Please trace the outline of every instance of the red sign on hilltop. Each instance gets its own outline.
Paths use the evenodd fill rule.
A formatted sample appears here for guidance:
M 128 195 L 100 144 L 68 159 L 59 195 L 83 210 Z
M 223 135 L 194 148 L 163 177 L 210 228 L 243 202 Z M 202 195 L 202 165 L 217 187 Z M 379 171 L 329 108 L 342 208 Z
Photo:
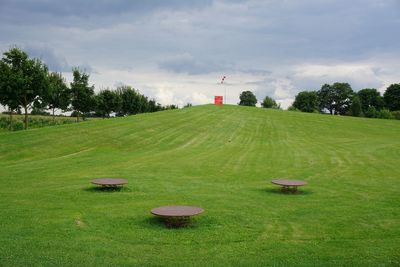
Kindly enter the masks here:
M 215 96 L 214 100 L 214 104 L 217 105 L 222 105 L 223 103 L 223 96 Z

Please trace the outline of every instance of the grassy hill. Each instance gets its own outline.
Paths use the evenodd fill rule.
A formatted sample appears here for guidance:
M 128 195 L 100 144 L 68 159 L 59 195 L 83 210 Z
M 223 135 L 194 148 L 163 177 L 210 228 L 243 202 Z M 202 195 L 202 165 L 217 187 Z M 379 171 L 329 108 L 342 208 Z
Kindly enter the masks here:
M 365 119 L 232 106 L 220 106 L 207 105 L 128 117 L 57 126 L 18 132 L 0 132 L 0 265 L 9 266 L 44 265 L 94 266 L 105 265 L 157 265 L 186 266 L 190 265 L 219 266 L 235 265 L 318 266 L 388 266 L 400 264 L 400 121 Z M 192 227 L 184 229 L 167 229 L 148 212 L 154 207 L 173 204 L 201 206 L 206 210 L 204 214 L 196 218 Z M 302 194 L 292 195 L 281 194 L 269 181 L 277 176 L 309 181 Z M 95 177 L 119 177 L 129 179 L 129 184 L 120 192 L 104 192 L 93 189 L 89 181 Z

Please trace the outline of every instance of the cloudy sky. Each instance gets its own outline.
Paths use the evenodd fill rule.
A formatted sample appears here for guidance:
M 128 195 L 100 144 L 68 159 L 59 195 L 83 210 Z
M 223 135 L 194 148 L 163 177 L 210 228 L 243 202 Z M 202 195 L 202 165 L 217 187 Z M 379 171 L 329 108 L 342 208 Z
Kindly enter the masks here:
M 33 57 L 39 57 L 54 71 L 63 72 L 66 79 L 71 81 L 71 67 L 78 66 L 90 73 L 90 80 L 98 90 L 108 87 L 113 88 L 121 84 L 130 85 L 163 104 L 177 104 L 181 106 L 189 102 L 195 104 L 212 103 L 214 95 L 223 95 L 226 90 L 228 104 L 237 104 L 241 90 L 252 90 L 260 100 L 268 94 L 286 107 L 291 104 L 297 91 L 319 89 L 323 83 L 349 82 L 355 91 L 366 87 L 376 88 L 383 92 L 390 83 L 400 83 L 400 0 L 209 0 L 87 0 L 52 1 L 48 0 L 0 0 L 0 51 L 4 52 L 14 45 L 21 47 Z M 226 84 L 220 84 L 221 76 L 226 76 Z

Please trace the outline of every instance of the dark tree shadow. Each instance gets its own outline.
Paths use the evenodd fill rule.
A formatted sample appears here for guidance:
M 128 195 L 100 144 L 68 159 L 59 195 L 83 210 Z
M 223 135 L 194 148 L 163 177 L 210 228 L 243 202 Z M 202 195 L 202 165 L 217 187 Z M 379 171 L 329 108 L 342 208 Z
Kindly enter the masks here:
M 191 218 L 190 222 L 185 222 L 184 224 L 180 224 L 172 223 L 164 218 L 156 216 L 149 216 L 149 217 L 138 219 L 133 220 L 136 224 L 146 228 L 157 229 L 179 230 L 184 229 L 192 229 L 197 228 L 197 223 L 196 219 Z
M 163 218 L 155 216 L 149 216 L 145 218 L 143 218 L 136 220 L 136 224 L 137 223 L 145 227 L 156 228 L 165 228 L 165 227 L 164 223 Z
M 82 190 L 89 192 L 106 192 L 110 193 L 115 192 L 128 192 L 132 191 L 128 188 L 124 186 L 107 187 L 97 186 L 89 186 L 91 187 L 86 187 Z
M 278 187 L 274 188 L 267 188 L 259 189 L 260 191 L 270 193 L 284 195 L 308 195 L 313 194 L 313 192 L 309 190 L 305 189 L 299 189 L 295 192 L 289 191 L 285 191 Z

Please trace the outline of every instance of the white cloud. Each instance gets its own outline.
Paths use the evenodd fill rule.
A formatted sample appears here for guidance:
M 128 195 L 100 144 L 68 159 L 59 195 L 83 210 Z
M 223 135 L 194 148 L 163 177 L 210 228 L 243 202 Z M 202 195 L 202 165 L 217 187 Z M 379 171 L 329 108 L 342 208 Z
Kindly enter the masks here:
M 290 97 L 291 95 L 291 91 L 293 91 L 294 87 L 292 83 L 289 79 L 278 79 L 272 82 L 272 86 L 275 88 L 274 93 L 274 97 L 276 97 L 278 99 L 286 99 Z
M 210 98 L 206 95 L 202 93 L 194 92 L 191 95 L 191 101 L 188 101 L 188 103 L 191 103 L 195 105 L 204 104 L 210 103 Z
M 158 101 L 163 104 L 174 103 L 172 102 L 177 101 L 177 99 L 175 99 L 174 94 L 172 90 L 165 87 L 161 87 L 156 91 L 158 91 L 155 96 Z M 181 104 L 183 103 L 180 103 L 177 105 Z

